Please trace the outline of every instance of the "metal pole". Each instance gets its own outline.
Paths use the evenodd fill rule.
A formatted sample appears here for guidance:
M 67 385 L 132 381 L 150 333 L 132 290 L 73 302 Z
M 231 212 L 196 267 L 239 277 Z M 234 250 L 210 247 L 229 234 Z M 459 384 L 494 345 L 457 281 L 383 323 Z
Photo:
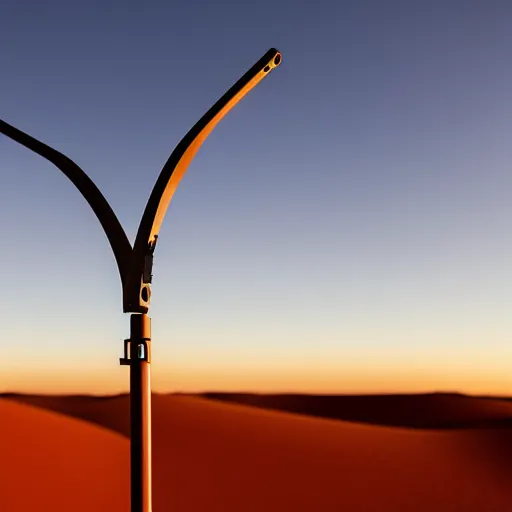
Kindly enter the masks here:
M 131 512 L 151 512 L 152 508 L 151 491 L 151 404 L 150 361 L 151 333 L 150 318 L 145 314 L 132 314 L 130 318 L 130 339 L 125 340 L 125 357 L 120 360 L 121 364 L 130 365 L 130 481 L 131 499 Z
M 202 143 L 225 115 L 274 68 L 280 65 L 282 58 L 280 51 L 272 48 L 223 95 L 190 130 L 175 148 L 162 170 L 152 191 L 141 220 L 133 248 L 113 210 L 100 191 L 82 169 L 68 157 L 0 119 L 0 132 L 50 161 L 70 179 L 90 205 L 102 225 L 115 255 L 121 279 L 123 294 L 123 312 L 132 313 L 130 321 L 130 338 L 124 341 L 124 357 L 120 359 L 120 364 L 130 366 L 131 491 L 131 512 L 151 512 L 151 422 L 150 353 L 151 337 L 150 320 L 147 315 L 151 292 L 150 288 L 153 254 L 158 237 L 158 233 L 167 209 L 177 186 Z

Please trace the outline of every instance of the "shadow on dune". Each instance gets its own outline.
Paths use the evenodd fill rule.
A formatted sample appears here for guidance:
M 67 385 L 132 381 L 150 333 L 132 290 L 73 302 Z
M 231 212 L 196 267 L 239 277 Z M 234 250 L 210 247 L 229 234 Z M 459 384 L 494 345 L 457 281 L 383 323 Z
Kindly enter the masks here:
M 317 417 L 377 425 L 422 429 L 508 428 L 512 427 L 512 403 L 501 398 L 485 397 L 475 397 L 453 393 L 441 393 L 400 395 L 325 395 L 273 394 L 228 393 L 207 392 L 199 395 L 205 398 L 274 410 Z
M 314 417 L 383 426 L 419 429 L 512 429 L 512 402 L 502 398 L 484 397 L 476 397 L 453 393 L 442 393 L 398 395 L 318 395 L 233 393 L 208 392 L 193 395 L 177 393 L 173 396 L 194 396 L 210 400 Z M 3 393 L 0 397 L 17 401 L 92 422 L 128 436 L 127 426 L 129 415 L 129 398 L 127 394 L 103 397 L 76 395 L 62 396 Z M 153 394 L 154 397 L 166 395 Z
M 512 424 L 507 428 L 492 429 L 492 435 L 481 435 L 478 439 L 478 443 L 476 443 L 476 448 L 473 448 L 475 455 L 479 456 L 482 463 L 486 463 L 491 470 L 495 473 L 497 477 L 501 477 L 506 476 L 506 483 L 510 486 L 511 465 L 512 455 Z
M 3 398 L 45 409 L 68 416 L 80 419 L 87 421 L 129 437 L 129 432 L 127 429 L 129 414 L 129 400 L 128 395 L 102 396 L 72 395 L 29 395 L 13 393 L 0 394 L 0 398 Z

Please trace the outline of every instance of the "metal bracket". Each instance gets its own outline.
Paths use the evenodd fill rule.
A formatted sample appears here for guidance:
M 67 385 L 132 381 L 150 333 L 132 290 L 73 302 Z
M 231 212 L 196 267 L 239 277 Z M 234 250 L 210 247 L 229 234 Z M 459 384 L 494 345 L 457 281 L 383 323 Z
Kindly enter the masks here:
M 119 359 L 121 365 L 127 365 L 129 366 L 134 359 L 144 361 L 150 364 L 151 360 L 151 338 L 144 338 L 140 339 L 124 339 L 124 357 Z
M 146 284 L 150 284 L 152 281 L 153 256 L 158 238 L 158 235 L 155 235 L 153 241 L 148 244 L 147 253 L 145 256 L 143 272 L 142 279 L 142 283 Z

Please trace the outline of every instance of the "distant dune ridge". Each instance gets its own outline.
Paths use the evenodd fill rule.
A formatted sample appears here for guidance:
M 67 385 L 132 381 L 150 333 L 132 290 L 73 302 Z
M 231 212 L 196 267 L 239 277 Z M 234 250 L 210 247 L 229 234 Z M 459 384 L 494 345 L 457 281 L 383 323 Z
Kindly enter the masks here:
M 153 395 L 153 511 L 315 511 L 386 512 L 459 511 L 512 512 L 511 462 L 512 458 L 512 401 L 451 395 L 421 395 L 323 398 L 294 395 L 209 395 L 216 400 L 199 396 Z M 35 510 L 115 512 L 129 511 L 129 404 L 127 395 L 106 398 L 10 395 L 0 397 L 0 500 L 2 512 L 31 512 Z M 334 416 L 350 421 L 317 418 L 310 414 Z M 250 403 L 259 407 L 250 407 L 226 401 Z M 285 408 L 285 413 L 260 407 Z M 427 426 L 450 430 L 424 430 Z M 400 424 L 401 428 L 381 425 Z

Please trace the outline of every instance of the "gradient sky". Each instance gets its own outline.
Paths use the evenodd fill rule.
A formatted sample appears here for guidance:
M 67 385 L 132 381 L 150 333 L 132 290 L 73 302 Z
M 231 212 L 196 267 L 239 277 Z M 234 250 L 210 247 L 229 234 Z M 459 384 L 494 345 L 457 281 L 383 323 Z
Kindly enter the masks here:
M 133 243 L 142 210 L 164 162 L 181 138 L 208 108 L 271 46 L 283 51 L 283 64 L 261 83 L 219 124 L 200 150 L 181 183 L 166 216 L 156 250 L 151 315 L 153 322 L 153 384 L 156 391 L 238 390 L 332 392 L 368 392 L 454 390 L 468 393 L 512 393 L 512 30 L 512 4 L 494 1 L 320 1 L 310 2 L 108 1 L 86 2 L 19 0 L 3 2 L 0 8 L 0 117 L 69 156 L 89 174 L 110 202 Z M 129 335 L 129 317 L 121 312 L 121 287 L 113 255 L 97 219 L 75 187 L 52 164 L 0 135 L 0 263 L 3 279 L 0 320 L 0 390 L 109 393 L 128 389 L 128 369 L 118 365 L 123 339 Z

